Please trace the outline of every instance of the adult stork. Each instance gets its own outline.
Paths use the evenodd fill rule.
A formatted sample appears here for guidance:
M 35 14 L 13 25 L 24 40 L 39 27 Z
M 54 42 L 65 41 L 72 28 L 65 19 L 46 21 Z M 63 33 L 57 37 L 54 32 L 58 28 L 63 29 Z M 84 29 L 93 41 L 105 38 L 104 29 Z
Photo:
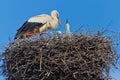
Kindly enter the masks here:
M 54 10 L 51 12 L 51 16 L 46 14 L 43 14 L 32 17 L 27 20 L 22 26 L 23 27 L 20 27 L 17 31 L 17 35 L 16 33 L 15 39 L 20 39 L 25 37 L 29 37 L 36 34 L 42 34 L 46 33 L 46 32 L 48 29 L 53 30 L 55 30 L 58 25 L 62 26 L 61 25 L 61 21 L 60 23 L 59 15 L 58 11 Z

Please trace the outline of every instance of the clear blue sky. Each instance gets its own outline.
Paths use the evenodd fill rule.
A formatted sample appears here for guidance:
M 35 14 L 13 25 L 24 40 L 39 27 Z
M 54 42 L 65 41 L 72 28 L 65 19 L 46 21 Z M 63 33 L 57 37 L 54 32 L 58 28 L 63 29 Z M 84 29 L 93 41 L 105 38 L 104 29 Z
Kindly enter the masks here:
M 61 30 L 64 31 L 65 29 L 65 23 L 66 19 L 68 19 L 70 23 L 71 27 L 71 31 L 75 31 L 76 30 L 82 25 L 86 25 L 86 24 L 90 25 L 90 29 L 97 30 L 101 29 L 100 28 L 100 26 L 106 29 L 111 30 L 116 32 L 120 32 L 120 0 L 0 0 L 0 51 L 2 51 L 3 47 L 8 45 L 9 41 L 9 37 L 13 40 L 14 37 L 18 28 L 21 27 L 24 22 L 29 18 L 35 15 L 41 14 L 43 13 L 50 14 L 51 11 L 55 9 L 59 11 L 60 15 L 60 18 L 63 26 Z M 118 76 L 120 73 L 120 71 L 116 70 L 111 72 L 114 78 L 115 78 L 118 80 L 120 80 L 120 77 Z M 110 23 L 111 23 L 109 26 L 107 25 Z

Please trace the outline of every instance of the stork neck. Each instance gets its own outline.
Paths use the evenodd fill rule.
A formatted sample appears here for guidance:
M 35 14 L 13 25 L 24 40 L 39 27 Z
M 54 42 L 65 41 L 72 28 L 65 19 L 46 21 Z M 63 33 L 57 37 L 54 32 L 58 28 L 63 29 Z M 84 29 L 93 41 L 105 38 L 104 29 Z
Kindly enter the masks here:
M 52 18 L 53 20 L 58 21 L 58 18 L 57 17 L 53 15 Z
M 70 32 L 69 25 L 70 24 L 66 24 L 66 31 L 69 32 Z

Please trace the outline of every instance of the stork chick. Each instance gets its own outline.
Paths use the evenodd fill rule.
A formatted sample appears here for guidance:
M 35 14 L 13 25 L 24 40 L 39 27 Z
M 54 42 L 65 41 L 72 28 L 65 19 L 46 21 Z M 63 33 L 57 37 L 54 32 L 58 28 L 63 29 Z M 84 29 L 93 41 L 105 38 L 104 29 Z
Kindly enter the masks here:
M 57 37 L 61 37 L 62 36 L 62 32 L 61 31 L 57 31 Z
M 66 37 L 70 37 L 71 35 L 70 28 L 70 26 L 67 19 L 66 21 Z

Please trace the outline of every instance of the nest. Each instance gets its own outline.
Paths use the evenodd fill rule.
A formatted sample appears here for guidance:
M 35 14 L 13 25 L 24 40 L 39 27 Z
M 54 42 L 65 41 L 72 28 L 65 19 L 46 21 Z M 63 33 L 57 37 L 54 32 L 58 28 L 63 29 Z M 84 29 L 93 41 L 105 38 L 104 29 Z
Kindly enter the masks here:
M 5 67 L 5 71 L 8 80 L 106 80 L 111 79 L 109 75 L 109 71 L 112 65 L 115 66 L 116 60 L 116 56 L 115 51 L 110 38 L 108 37 L 96 35 L 87 35 L 79 34 L 77 35 L 73 35 L 69 38 L 63 37 L 65 36 L 55 37 L 57 36 L 49 37 L 40 37 L 39 39 L 33 40 L 29 39 L 16 42 L 16 41 L 10 44 L 4 53 L 5 57 L 5 63 L 4 61 Z

